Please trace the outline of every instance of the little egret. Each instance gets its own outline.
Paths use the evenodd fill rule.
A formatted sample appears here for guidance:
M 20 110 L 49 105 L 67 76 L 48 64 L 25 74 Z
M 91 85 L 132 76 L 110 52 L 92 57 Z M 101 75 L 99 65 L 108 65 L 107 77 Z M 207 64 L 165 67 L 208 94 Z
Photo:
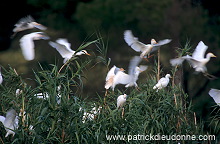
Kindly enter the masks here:
M 209 91 L 209 95 L 213 98 L 216 103 L 216 104 L 220 106 L 220 90 L 216 89 L 212 89 Z
M 201 41 L 200 41 L 197 46 L 195 50 L 192 55 L 192 56 L 187 55 L 185 56 L 174 59 L 171 59 L 170 62 L 172 66 L 181 65 L 185 59 L 186 60 L 187 60 L 191 66 L 195 69 L 196 72 L 201 72 L 206 76 L 211 79 L 215 77 L 207 73 L 207 69 L 205 65 L 208 63 L 211 57 L 217 57 L 212 53 L 207 53 L 206 55 L 206 59 L 205 57 L 205 53 L 208 47 L 209 46 L 207 46 Z
M 74 56 L 77 55 L 84 55 L 82 54 L 90 55 L 86 50 L 82 50 L 78 52 L 75 51 L 70 48 L 71 46 L 71 44 L 66 40 L 68 39 L 60 38 L 55 41 L 57 42 L 54 42 L 50 41 L 49 43 L 52 47 L 56 49 L 64 59 L 63 63 L 65 63 Z
M 14 137 L 15 133 L 14 130 L 18 128 L 18 116 L 16 115 L 16 111 L 13 109 L 11 109 L 7 111 L 6 116 L 7 117 L 1 116 L 0 115 L 0 120 L 3 124 L 7 133 L 6 133 L 5 137 L 7 137 L 12 134 Z
M 34 59 L 35 55 L 34 46 L 34 44 L 33 40 L 38 40 L 43 39 L 45 40 L 49 39 L 48 35 L 47 37 L 45 33 L 41 32 L 34 32 L 23 36 L 20 40 L 20 45 L 24 58 L 29 61 Z
M 155 40 L 156 39 L 151 39 L 151 44 L 145 44 L 139 41 L 137 37 L 134 37 L 131 30 L 126 30 L 124 33 L 124 39 L 127 44 L 133 49 L 137 52 L 141 52 L 140 58 L 144 58 L 144 56 L 148 55 L 153 52 L 159 49 L 160 47 L 160 46 L 170 43 L 171 41 L 170 39 L 166 39 L 162 40 L 157 43 Z
M 157 89 L 157 93 L 158 91 L 158 90 L 163 88 L 167 86 L 169 82 L 169 78 L 171 78 L 170 74 L 166 74 L 166 76 L 160 79 L 157 84 L 153 87 L 153 89 Z
M 35 21 L 31 16 L 26 16 L 28 17 L 22 18 L 15 24 L 15 28 L 13 29 L 14 35 L 13 33 L 12 37 L 16 35 L 15 34 L 21 31 L 23 31 L 29 29 L 37 28 L 41 30 L 46 30 L 47 28 L 41 24 L 40 24 L 36 22 Z

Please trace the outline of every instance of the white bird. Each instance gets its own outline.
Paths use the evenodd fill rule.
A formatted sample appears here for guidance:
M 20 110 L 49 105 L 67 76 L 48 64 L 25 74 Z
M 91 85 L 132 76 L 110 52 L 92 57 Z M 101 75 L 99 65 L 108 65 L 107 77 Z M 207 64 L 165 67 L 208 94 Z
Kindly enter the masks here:
M 107 74 L 106 78 L 105 89 L 109 89 L 113 84 L 115 75 L 116 75 L 118 71 L 124 71 L 124 69 L 123 68 L 119 68 L 114 65 L 109 71 Z
M 140 64 L 141 58 L 138 56 L 134 56 L 130 61 L 128 74 L 124 73 L 124 71 L 118 71 L 115 76 L 114 76 L 112 85 L 111 87 L 114 92 L 114 89 L 117 84 L 122 84 L 126 86 L 124 87 L 131 87 L 133 86 L 138 87 L 137 83 L 136 82 L 138 79 L 139 74 L 147 69 L 147 66 L 142 65 L 138 66 L 139 62 Z
M 1 85 L 3 81 L 3 77 L 1 71 L 1 66 L 0 69 L 0 83 Z
M 166 74 L 166 76 L 161 78 L 158 82 L 153 88 L 153 89 L 157 89 L 157 93 L 158 91 L 158 90 L 163 88 L 167 86 L 170 80 L 168 79 L 171 78 L 170 74 Z
M 216 89 L 212 89 L 209 91 L 209 95 L 213 98 L 216 103 L 216 104 L 220 106 L 220 90 Z
M 82 50 L 78 52 L 75 51 L 70 48 L 71 46 L 71 44 L 66 40 L 68 39 L 60 38 L 55 41 L 57 42 L 54 42 L 50 41 L 49 44 L 58 51 L 64 60 L 63 63 L 65 63 L 74 56 L 77 55 L 81 55 L 83 54 L 90 55 L 86 50 Z
M 13 29 L 14 35 L 13 33 L 12 37 L 15 36 L 16 33 L 22 31 L 29 29 L 37 28 L 41 30 L 45 30 L 48 28 L 44 26 L 43 25 L 36 22 L 35 21 L 31 16 L 26 16 L 28 17 L 22 18 L 15 24 L 15 28 Z
M 171 39 L 166 39 L 162 40 L 157 43 L 155 40 L 156 39 L 151 39 L 151 44 L 145 44 L 139 41 L 137 37 L 134 37 L 131 30 L 126 30 L 124 33 L 124 39 L 127 44 L 133 49 L 137 52 L 141 52 L 141 53 L 140 57 L 143 58 L 147 55 L 159 49 L 160 47 L 161 46 L 167 44 L 171 42 Z
M 3 124 L 7 133 L 6 133 L 5 137 L 7 137 L 12 134 L 14 137 L 15 133 L 14 130 L 18 128 L 18 117 L 15 110 L 14 109 L 10 109 L 8 112 L 7 110 L 6 117 L 2 116 L 0 116 L 0 120 Z
M 34 46 L 34 44 L 33 40 L 37 40 L 44 39 L 44 40 L 49 39 L 48 35 L 47 37 L 45 33 L 41 32 L 34 32 L 23 36 L 20 40 L 20 45 L 24 58 L 29 61 L 34 59 L 35 55 Z
M 170 62 L 172 66 L 181 65 L 185 59 L 186 60 L 187 60 L 191 66 L 195 69 L 196 72 L 201 72 L 205 74 L 205 76 L 212 76 L 207 73 L 207 69 L 205 65 L 208 63 L 211 57 L 217 57 L 212 53 L 207 53 L 206 55 L 206 59 L 205 57 L 205 53 L 208 47 L 209 46 L 207 46 L 201 41 L 200 41 L 197 46 L 195 50 L 192 55 L 192 56 L 187 55 L 185 56 L 174 59 L 171 59 Z
M 118 96 L 117 101 L 117 106 L 118 110 L 119 108 L 123 107 L 124 103 L 125 104 L 127 97 L 127 95 L 125 94 L 123 95 Z

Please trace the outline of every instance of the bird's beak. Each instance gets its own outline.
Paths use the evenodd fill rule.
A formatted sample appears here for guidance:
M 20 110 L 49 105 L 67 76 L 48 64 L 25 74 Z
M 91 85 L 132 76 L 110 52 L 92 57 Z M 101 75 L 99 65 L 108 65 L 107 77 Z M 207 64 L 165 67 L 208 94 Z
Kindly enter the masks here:
M 213 57 L 218 57 L 213 54 L 212 58 Z
M 91 54 L 87 53 L 85 54 L 91 56 Z

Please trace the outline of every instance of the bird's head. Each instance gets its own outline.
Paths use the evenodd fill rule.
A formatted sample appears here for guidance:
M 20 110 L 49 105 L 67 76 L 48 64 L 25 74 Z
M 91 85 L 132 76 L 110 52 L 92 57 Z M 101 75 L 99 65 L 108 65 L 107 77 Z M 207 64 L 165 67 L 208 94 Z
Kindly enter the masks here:
M 217 57 L 212 53 L 208 53 L 207 56 L 208 57 Z
M 154 45 L 152 44 L 157 44 L 156 40 L 155 39 L 151 39 L 151 44 Z
M 168 78 L 172 78 L 170 74 L 166 74 L 166 76 L 164 77 Z
M 79 51 L 83 54 L 89 55 L 90 57 L 90 54 L 85 50 L 83 50 Z
M 127 98 L 127 94 L 124 94 L 123 97 L 125 100 Z

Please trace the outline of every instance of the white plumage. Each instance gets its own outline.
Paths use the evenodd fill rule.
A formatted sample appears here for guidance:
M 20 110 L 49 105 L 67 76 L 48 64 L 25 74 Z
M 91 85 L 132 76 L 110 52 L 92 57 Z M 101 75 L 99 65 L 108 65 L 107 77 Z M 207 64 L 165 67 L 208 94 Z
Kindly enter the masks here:
M 1 66 L 0 69 L 0 83 L 1 85 L 3 81 L 3 77 L 1 71 Z
M 87 121 L 85 120 L 90 120 L 90 121 L 95 119 L 95 116 L 100 113 L 100 112 L 102 108 L 100 105 L 97 109 L 96 105 L 95 108 L 94 106 L 90 112 L 88 112 L 84 111 L 82 119 L 82 122 L 84 123 Z M 83 109 L 84 108 L 80 107 L 79 111 L 83 111 Z
M 127 95 L 125 94 L 123 95 L 118 96 L 117 101 L 117 106 L 118 110 L 119 108 L 123 107 L 124 103 L 125 104 L 127 97 Z
M 192 55 L 192 56 L 187 55 L 179 58 L 173 59 L 170 60 L 171 65 L 174 66 L 182 64 L 183 61 L 186 60 L 190 63 L 190 65 L 194 68 L 196 72 L 200 72 L 205 73 L 207 72 L 207 69 L 205 65 L 208 63 L 211 57 L 217 57 L 212 53 L 208 53 L 205 59 L 205 53 L 208 47 L 209 46 L 207 46 L 201 41 L 200 41 L 197 46 L 195 50 Z
M 140 63 L 141 59 L 139 56 L 134 56 L 130 61 L 128 74 L 127 74 L 122 70 L 117 70 L 115 67 L 115 70 L 110 71 L 115 73 L 113 73 L 114 75 L 111 80 L 111 84 L 109 85 L 104 86 L 107 88 L 111 87 L 114 92 L 114 90 L 115 86 L 119 84 L 122 84 L 126 86 L 124 87 L 130 87 L 134 86 L 136 87 L 138 86 L 136 82 L 138 79 L 139 74 L 147 69 L 147 66 L 140 65 L 138 68 L 138 64 Z M 107 76 L 108 78 L 108 75 Z
M 45 40 L 50 38 L 44 34 L 46 33 L 40 32 L 34 32 L 23 36 L 20 40 L 20 45 L 22 52 L 23 55 L 25 59 L 29 61 L 34 59 L 35 57 L 34 44 L 33 40 L 38 40 L 43 39 Z
M 220 106 L 220 90 L 216 89 L 212 89 L 209 91 L 209 95 L 213 98 L 216 103 L 216 104 Z
M 8 112 L 7 110 L 6 117 L 2 116 L 0 116 L 0 120 L 3 124 L 7 133 L 6 133 L 5 137 L 7 137 L 12 134 L 14 137 L 15 133 L 14 130 L 18 128 L 18 116 L 16 115 L 16 111 L 14 109 L 10 109 Z
M 166 76 L 160 79 L 157 84 L 153 87 L 153 89 L 157 89 L 157 92 L 160 88 L 161 89 L 167 86 L 169 82 L 169 78 L 171 77 L 170 74 L 166 74 Z
M 50 41 L 49 44 L 58 51 L 64 60 L 63 63 L 65 63 L 75 55 L 81 55 L 83 54 L 90 55 L 86 50 L 82 50 L 78 52 L 75 51 L 71 49 L 71 44 L 66 40 L 68 39 L 60 38 L 55 41 L 57 42 L 54 42 Z
M 18 32 L 23 31 L 29 29 L 37 28 L 41 30 L 46 30 L 47 28 L 41 24 L 40 24 L 36 22 L 35 21 L 31 16 L 26 16 L 28 17 L 22 18 L 15 24 L 15 29 L 14 27 L 13 32 L 15 32 L 13 36 Z
M 137 37 L 134 37 L 131 30 L 126 30 L 124 33 L 124 39 L 127 44 L 133 49 L 137 52 L 141 52 L 141 53 L 140 57 L 142 58 L 146 55 L 151 53 L 159 49 L 160 47 L 161 46 L 166 44 L 170 42 L 171 41 L 170 39 L 166 39 L 162 40 L 157 43 L 154 39 L 151 39 L 151 44 L 145 44 L 139 41 Z

